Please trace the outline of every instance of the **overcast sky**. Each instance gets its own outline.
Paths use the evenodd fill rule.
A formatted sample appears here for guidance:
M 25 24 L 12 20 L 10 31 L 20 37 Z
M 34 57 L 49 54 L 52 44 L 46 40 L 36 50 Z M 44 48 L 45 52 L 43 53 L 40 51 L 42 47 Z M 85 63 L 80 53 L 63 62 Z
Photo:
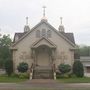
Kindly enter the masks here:
M 15 32 L 23 32 L 23 30 L 25 23 L 25 19 L 28 15 L 29 19 L 29 22 L 30 28 L 34 27 L 39 21 L 40 23 L 41 17 L 42 19 L 43 11 L 42 7 L 44 4 L 47 8 L 46 9 L 46 16 L 48 20 L 48 22 L 58 30 L 58 28 L 60 24 L 60 17 L 63 17 L 63 24 L 65 28 L 65 32 L 73 32 L 75 37 L 76 44 L 81 44 L 90 45 L 90 0 L 0 0 L 0 33 L 6 34 L 10 34 L 12 38 L 13 37 Z

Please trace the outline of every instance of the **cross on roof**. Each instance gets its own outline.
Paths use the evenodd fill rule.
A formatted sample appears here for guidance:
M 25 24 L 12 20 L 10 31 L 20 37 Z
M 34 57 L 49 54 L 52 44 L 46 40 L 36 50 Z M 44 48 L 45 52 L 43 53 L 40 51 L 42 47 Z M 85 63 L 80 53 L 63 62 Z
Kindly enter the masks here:
M 45 10 L 46 6 L 43 6 L 43 17 L 45 17 Z

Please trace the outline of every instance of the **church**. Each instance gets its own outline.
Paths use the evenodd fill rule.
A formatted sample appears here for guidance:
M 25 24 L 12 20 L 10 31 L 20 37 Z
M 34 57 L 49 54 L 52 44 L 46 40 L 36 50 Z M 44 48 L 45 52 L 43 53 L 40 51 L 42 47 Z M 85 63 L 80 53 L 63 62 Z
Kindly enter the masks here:
M 72 66 L 74 61 L 74 55 L 75 47 L 76 47 L 73 33 L 70 32 L 70 33 L 65 32 L 65 29 L 63 23 L 62 25 L 62 17 L 60 18 L 61 20 L 61 22 L 57 30 L 50 24 L 45 16 L 45 9 L 44 7 L 43 17 L 40 22 L 31 29 L 30 28 L 28 24 L 28 16 L 26 19 L 26 25 L 24 27 L 24 32 L 22 33 L 15 33 L 13 43 L 11 47 L 13 56 L 12 59 L 13 57 L 14 72 L 17 72 L 17 67 L 21 62 L 25 62 L 29 65 L 29 69 L 28 71 L 30 74 L 30 79 L 40 79 L 45 78 L 52 79 L 56 79 L 56 71 L 58 71 L 58 65 L 62 63 L 68 64 Z

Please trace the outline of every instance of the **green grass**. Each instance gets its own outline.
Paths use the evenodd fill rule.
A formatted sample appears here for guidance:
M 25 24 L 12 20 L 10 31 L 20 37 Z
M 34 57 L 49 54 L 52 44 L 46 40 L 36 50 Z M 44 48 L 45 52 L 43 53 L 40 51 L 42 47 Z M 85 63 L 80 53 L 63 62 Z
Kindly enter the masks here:
M 0 83 L 16 83 L 26 81 L 28 79 L 21 79 L 17 77 L 10 77 L 3 75 L 4 76 L 0 76 Z
M 61 78 L 56 80 L 59 81 L 61 83 L 90 83 L 90 77 L 86 77 L 80 78 L 75 77 L 71 78 Z M 0 83 L 15 83 L 22 82 L 27 80 L 29 79 L 23 79 L 16 77 L 9 77 L 5 75 L 0 75 Z
M 57 79 L 59 82 L 64 83 L 90 83 L 90 77 L 86 77 L 80 78 L 75 77 L 73 78 L 63 78 Z

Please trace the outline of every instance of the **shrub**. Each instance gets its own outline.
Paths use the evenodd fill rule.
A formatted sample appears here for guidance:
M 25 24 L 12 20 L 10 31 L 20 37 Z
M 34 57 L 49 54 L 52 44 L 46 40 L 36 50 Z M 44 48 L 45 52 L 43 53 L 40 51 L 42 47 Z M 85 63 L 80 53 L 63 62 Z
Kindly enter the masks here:
M 70 78 L 76 78 L 76 75 L 72 73 L 69 73 L 68 76 Z
M 67 73 L 71 70 L 71 66 L 67 64 L 60 64 L 58 67 L 60 72 L 63 74 Z
M 58 79 L 63 78 L 62 74 L 58 72 L 56 72 L 56 78 Z
M 27 73 L 20 73 L 19 76 L 20 79 L 29 79 L 29 74 Z
M 11 73 L 13 74 L 10 76 L 15 77 L 19 77 L 19 74 L 15 73 Z
M 28 69 L 28 64 L 24 62 L 21 63 L 20 62 L 18 68 L 17 66 L 18 71 L 23 73 L 27 71 Z
M 13 61 L 11 60 L 6 60 L 5 63 L 5 70 L 8 76 L 12 76 L 11 75 L 13 71 Z
M 84 73 L 83 64 L 78 60 L 74 62 L 73 67 L 73 73 L 78 77 L 83 77 L 84 75 Z

